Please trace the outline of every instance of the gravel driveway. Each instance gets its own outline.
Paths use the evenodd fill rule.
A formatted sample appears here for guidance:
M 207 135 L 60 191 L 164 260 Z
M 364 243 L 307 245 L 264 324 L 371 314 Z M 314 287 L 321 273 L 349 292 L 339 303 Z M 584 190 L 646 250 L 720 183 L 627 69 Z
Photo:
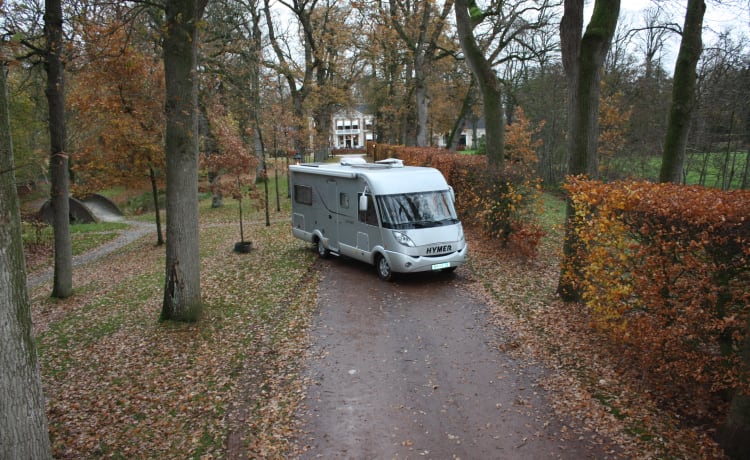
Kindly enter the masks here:
M 318 310 L 311 330 L 313 346 L 305 374 L 311 379 L 303 409 L 298 413 L 304 435 L 299 441 L 302 458 L 402 458 L 523 459 L 603 457 L 591 451 L 548 410 L 542 390 L 533 383 L 541 371 L 511 358 L 494 347 L 496 332 L 488 326 L 485 317 L 486 305 L 471 298 L 461 268 L 453 275 L 423 275 L 402 277 L 391 283 L 379 281 L 371 267 L 349 260 L 336 258 L 322 263 Z

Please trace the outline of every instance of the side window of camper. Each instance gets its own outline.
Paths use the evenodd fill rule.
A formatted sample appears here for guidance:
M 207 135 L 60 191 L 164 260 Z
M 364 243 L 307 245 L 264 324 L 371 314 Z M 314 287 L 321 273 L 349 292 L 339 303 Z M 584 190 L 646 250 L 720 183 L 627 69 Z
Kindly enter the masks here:
M 295 202 L 308 205 L 312 205 L 312 187 L 304 185 L 294 185 L 294 196 Z
M 359 210 L 358 214 L 360 223 L 361 221 L 370 225 L 377 225 L 377 217 L 376 213 L 373 199 L 372 195 L 366 195 L 367 199 L 367 211 Z M 358 200 L 362 196 L 361 192 L 358 196 Z

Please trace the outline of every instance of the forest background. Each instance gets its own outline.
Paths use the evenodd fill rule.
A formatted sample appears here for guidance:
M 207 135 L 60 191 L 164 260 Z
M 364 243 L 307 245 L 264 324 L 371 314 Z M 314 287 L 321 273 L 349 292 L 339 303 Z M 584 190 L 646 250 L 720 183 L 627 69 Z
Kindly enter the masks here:
M 365 102 L 376 116 L 376 139 L 380 143 L 431 146 L 440 135 L 455 146 L 464 123 L 482 118 L 482 103 L 458 45 L 452 16 L 438 7 L 425 9 L 420 2 L 293 2 L 223 1 L 209 3 L 201 28 L 200 66 L 201 131 L 203 152 L 217 150 L 210 126 L 218 105 L 233 120 L 244 143 L 256 153 L 325 152 L 329 145 L 331 115 L 337 110 Z M 163 82 L 158 19 L 145 3 L 66 2 L 65 59 L 69 146 L 75 188 L 95 190 L 103 183 L 124 182 L 148 171 L 142 164 L 160 164 Z M 624 9 L 604 67 L 602 90 L 600 170 L 602 178 L 656 178 L 670 102 L 672 64 L 683 12 L 675 2 L 653 2 L 638 11 Z M 562 11 L 558 2 L 544 1 L 532 9 L 510 8 L 509 13 L 493 18 L 495 26 L 478 35 L 502 82 L 506 119 L 512 125 L 516 106 L 521 108 L 534 127 L 538 126 L 537 173 L 548 188 L 561 184 L 567 171 L 565 76 L 560 58 L 559 23 Z M 746 102 L 748 42 L 742 5 L 710 4 L 706 16 L 733 13 L 734 22 L 707 21 L 704 50 L 698 69 L 697 108 L 692 122 L 685 173 L 687 181 L 722 188 L 747 186 L 748 111 Z M 46 175 L 48 140 L 46 123 L 45 77 L 39 56 L 22 47 L 18 53 L 27 56 L 9 75 L 10 110 L 19 184 L 31 184 Z M 39 2 L 5 2 L 2 26 L 10 45 L 20 45 L 42 36 L 43 5 Z M 122 163 L 137 165 L 123 174 Z M 524 28 L 518 27 L 518 18 L 528 18 Z M 708 170 L 719 170 L 719 176 L 707 177 Z

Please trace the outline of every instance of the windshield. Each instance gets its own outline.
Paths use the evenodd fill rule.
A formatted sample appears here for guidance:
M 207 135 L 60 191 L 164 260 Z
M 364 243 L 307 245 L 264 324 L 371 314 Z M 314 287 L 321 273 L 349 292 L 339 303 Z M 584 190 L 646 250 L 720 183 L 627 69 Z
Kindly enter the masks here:
M 420 193 L 389 195 L 382 195 L 377 197 L 378 202 L 381 213 L 382 227 L 396 229 L 407 229 L 433 227 L 458 223 L 456 213 L 449 192 L 445 190 Z

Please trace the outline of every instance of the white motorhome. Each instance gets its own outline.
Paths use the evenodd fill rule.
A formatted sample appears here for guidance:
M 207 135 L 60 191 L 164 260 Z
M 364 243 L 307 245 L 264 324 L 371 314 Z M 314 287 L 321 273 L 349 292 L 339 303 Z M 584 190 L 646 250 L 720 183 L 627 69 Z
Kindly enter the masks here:
M 400 160 L 391 159 L 367 164 L 362 158 L 344 158 L 337 164 L 315 163 L 289 166 L 292 195 L 292 230 L 295 237 L 313 243 L 323 259 L 332 253 L 352 258 L 374 265 L 379 278 L 389 280 L 394 272 L 401 273 L 432 271 L 451 271 L 465 262 L 467 257 L 467 246 L 461 224 L 455 212 L 453 191 L 439 171 L 433 168 L 404 166 Z

